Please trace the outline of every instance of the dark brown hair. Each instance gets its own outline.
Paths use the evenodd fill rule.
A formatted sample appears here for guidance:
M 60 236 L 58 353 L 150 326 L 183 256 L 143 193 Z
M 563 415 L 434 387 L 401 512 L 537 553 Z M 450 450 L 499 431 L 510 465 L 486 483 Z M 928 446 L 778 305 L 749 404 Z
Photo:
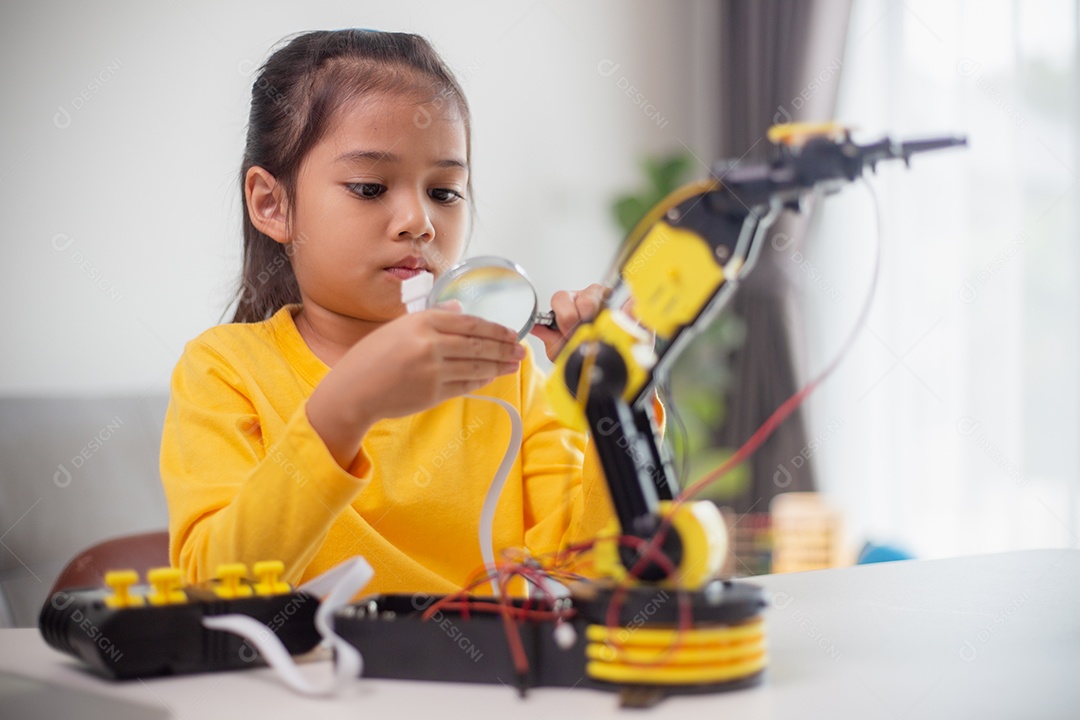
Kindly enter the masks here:
M 291 246 L 280 244 L 258 230 L 251 220 L 244 193 L 246 173 L 253 166 L 261 167 L 274 176 L 288 198 L 295 198 L 295 183 L 303 158 L 327 130 L 336 110 L 350 101 L 368 94 L 401 93 L 414 95 L 439 107 L 449 99 L 465 125 L 467 154 L 470 150 L 470 117 L 467 102 L 456 79 L 426 39 L 413 34 L 349 29 L 311 32 L 296 37 L 271 55 L 260 69 L 253 85 L 246 145 L 240 175 L 243 215 L 243 266 L 233 322 L 256 322 L 265 320 L 285 305 L 302 301 L 289 256 Z M 417 123 L 431 122 L 424 109 L 418 109 Z

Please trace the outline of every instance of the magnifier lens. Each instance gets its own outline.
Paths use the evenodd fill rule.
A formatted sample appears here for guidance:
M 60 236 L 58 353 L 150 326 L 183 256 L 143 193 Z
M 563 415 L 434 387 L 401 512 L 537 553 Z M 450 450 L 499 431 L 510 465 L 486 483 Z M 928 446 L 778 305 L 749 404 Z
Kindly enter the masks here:
M 465 314 L 474 315 L 505 326 L 518 333 L 519 340 L 525 337 L 535 322 L 537 303 L 536 293 L 531 282 L 520 267 L 505 259 L 487 256 L 472 258 L 451 269 L 437 280 L 430 296 L 430 305 L 454 299 L 459 301 Z

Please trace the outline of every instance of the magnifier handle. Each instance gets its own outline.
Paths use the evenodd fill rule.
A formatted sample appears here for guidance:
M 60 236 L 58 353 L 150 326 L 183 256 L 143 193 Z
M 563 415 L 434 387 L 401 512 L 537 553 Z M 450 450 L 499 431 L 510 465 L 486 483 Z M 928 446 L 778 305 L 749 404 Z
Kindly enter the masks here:
M 545 312 L 538 312 L 535 320 L 535 324 L 542 325 L 556 331 L 559 331 L 554 311 L 549 311 Z

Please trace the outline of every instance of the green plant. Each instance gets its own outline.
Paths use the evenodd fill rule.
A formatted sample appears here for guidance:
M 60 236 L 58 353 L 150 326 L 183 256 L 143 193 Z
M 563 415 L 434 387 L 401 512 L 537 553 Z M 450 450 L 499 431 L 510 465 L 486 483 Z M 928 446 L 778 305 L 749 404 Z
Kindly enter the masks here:
M 662 158 L 645 158 L 641 164 L 647 184 L 645 189 L 637 193 L 624 194 L 614 200 L 613 207 L 615 218 L 625 237 L 637 223 L 648 211 L 674 190 L 686 182 L 693 167 L 691 156 L 685 152 Z

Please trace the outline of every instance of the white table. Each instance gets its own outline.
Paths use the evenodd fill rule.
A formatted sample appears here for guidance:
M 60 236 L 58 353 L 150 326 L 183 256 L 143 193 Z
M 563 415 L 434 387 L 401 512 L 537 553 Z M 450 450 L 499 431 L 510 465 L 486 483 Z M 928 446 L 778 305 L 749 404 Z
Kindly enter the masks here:
M 720 694 L 668 698 L 650 711 L 619 710 L 616 694 L 577 689 L 538 689 L 521 701 L 513 690 L 500 686 L 360 680 L 334 699 L 309 699 L 290 692 L 266 669 L 114 683 L 86 673 L 76 661 L 47 647 L 35 629 L 0 630 L 0 669 L 47 682 L 169 709 L 175 718 L 321 718 L 437 718 L 535 718 L 539 720 L 620 715 L 693 718 L 1027 718 L 1080 718 L 1080 550 L 1029 551 L 932 561 L 913 561 L 755 578 L 771 595 L 767 616 L 770 659 L 765 679 L 759 687 Z M 307 672 L 327 672 L 324 662 L 305 666 Z

